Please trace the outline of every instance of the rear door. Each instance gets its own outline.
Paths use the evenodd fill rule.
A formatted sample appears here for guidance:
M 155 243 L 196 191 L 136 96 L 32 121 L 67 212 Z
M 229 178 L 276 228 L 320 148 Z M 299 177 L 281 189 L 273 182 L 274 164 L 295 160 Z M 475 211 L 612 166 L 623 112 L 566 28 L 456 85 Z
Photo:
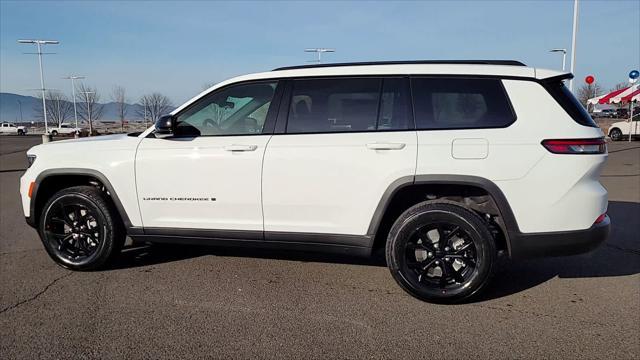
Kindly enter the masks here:
M 417 140 L 410 109 L 408 79 L 400 78 L 321 78 L 292 80 L 280 110 L 276 133 L 269 143 L 265 156 L 263 172 L 263 200 L 265 237 L 277 239 L 286 233 L 365 235 L 376 207 L 387 187 L 395 180 L 415 173 Z M 335 238 L 330 236 L 313 237 L 317 242 L 333 242 Z M 369 245 L 358 243 L 363 239 L 354 237 L 355 245 Z

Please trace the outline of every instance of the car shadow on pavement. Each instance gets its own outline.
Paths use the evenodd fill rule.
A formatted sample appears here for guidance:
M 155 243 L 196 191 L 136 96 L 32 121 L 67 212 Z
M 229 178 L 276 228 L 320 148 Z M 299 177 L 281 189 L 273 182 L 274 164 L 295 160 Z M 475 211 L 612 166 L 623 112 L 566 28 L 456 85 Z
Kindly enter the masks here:
M 473 302 L 485 301 L 511 295 L 539 285 L 553 278 L 580 278 L 625 276 L 640 273 L 640 203 L 611 201 L 608 212 L 611 218 L 612 228 L 608 241 L 592 253 L 577 256 L 537 259 L 521 261 L 501 261 L 493 280 L 480 297 L 474 299 Z M 306 262 L 315 262 L 386 267 L 383 253 L 379 252 L 368 258 L 363 258 L 341 255 L 282 250 L 269 250 L 254 248 L 232 248 L 200 246 L 170 245 L 156 245 L 132 246 L 126 247 L 110 269 L 132 268 L 176 261 L 205 256 L 244 257 Z
M 483 301 L 506 296 L 523 291 L 543 283 L 555 277 L 564 278 L 582 278 L 626 276 L 640 273 L 640 203 L 610 201 L 608 209 L 608 213 L 611 219 L 611 231 L 607 242 L 591 253 L 575 256 L 536 259 L 521 261 L 508 261 L 500 266 L 488 288 L 476 301 Z

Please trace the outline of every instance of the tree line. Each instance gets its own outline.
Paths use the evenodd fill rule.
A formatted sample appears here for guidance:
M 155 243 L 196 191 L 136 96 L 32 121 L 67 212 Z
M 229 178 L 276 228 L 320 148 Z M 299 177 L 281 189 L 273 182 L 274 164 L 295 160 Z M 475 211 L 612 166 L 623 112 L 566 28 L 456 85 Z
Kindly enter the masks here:
M 104 114 L 104 105 L 100 104 L 101 96 L 97 88 L 81 83 L 76 86 L 76 108 L 78 120 L 86 124 L 91 130 L 94 121 L 101 120 Z M 61 125 L 74 119 L 73 100 L 60 91 L 49 90 L 45 92 L 47 121 L 52 126 L 60 127 Z M 139 97 L 137 104 L 141 106 L 135 109 L 135 114 L 147 123 L 153 123 L 172 108 L 173 104 L 167 96 L 157 92 L 153 92 Z M 123 131 L 127 118 L 130 113 L 130 106 L 126 90 L 123 86 L 115 85 L 108 96 L 116 106 L 117 117 Z M 43 103 L 39 101 L 34 107 L 36 114 L 36 120 L 44 121 Z M 42 94 L 37 97 L 42 100 Z

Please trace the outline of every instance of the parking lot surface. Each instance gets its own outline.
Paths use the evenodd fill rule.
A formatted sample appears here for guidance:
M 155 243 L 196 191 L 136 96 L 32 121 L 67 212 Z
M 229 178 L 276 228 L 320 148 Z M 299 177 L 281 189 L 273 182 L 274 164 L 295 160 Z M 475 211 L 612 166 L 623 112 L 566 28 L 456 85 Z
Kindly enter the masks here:
M 57 266 L 47 256 L 35 231 L 26 225 L 20 206 L 18 180 L 26 166 L 25 150 L 41 141 L 39 137 L 1 136 L 0 141 L 0 359 L 21 358 L 429 358 L 595 358 L 636 359 L 640 357 L 640 142 L 609 144 L 610 157 L 601 179 L 610 195 L 609 211 L 613 226 L 609 241 L 590 255 L 503 263 L 483 297 L 469 304 L 451 306 L 427 304 L 410 297 L 396 285 L 381 259 L 348 258 L 295 252 L 191 247 L 128 247 L 112 269 L 96 272 L 71 272 Z

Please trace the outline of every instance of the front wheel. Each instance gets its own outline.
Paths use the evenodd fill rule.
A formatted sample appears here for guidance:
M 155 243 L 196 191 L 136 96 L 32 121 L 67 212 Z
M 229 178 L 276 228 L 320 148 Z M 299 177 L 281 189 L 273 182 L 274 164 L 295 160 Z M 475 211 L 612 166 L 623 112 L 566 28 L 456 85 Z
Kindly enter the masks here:
M 55 130 L 54 129 L 51 133 L 52 136 L 57 136 L 58 134 L 59 133 Z
M 428 201 L 416 205 L 408 209 L 396 220 L 389 233 L 386 248 L 387 263 L 393 277 L 402 288 L 416 298 L 430 302 L 441 303 L 453 303 L 465 300 L 480 292 L 488 283 L 492 273 L 497 254 L 493 237 L 483 219 L 473 211 L 450 202 Z
M 75 270 L 94 270 L 105 266 L 112 257 L 120 251 L 125 239 L 124 232 L 115 214 L 113 207 L 103 196 L 99 190 L 90 186 L 77 186 L 61 190 L 53 195 L 45 205 L 41 214 L 39 228 L 40 236 L 47 252 L 53 260 L 63 267 Z

